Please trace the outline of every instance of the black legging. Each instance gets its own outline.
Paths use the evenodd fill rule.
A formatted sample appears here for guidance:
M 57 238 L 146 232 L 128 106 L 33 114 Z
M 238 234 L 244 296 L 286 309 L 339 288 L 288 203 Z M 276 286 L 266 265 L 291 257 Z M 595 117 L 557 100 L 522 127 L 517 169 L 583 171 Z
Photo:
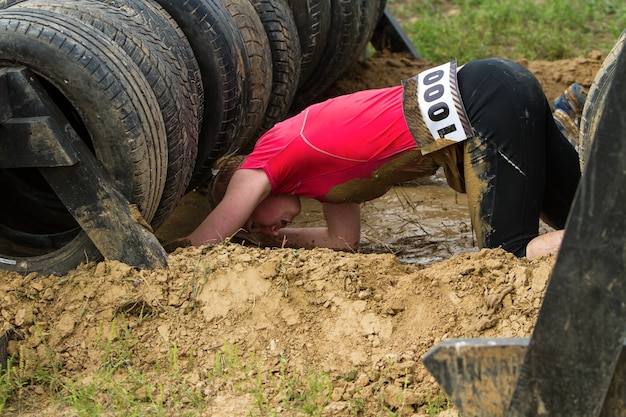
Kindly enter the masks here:
M 476 135 L 464 144 L 464 173 L 472 221 L 479 247 L 493 248 L 500 247 L 520 257 L 525 256 L 527 243 L 538 235 L 539 217 L 558 230 L 564 227 L 580 177 L 579 160 L 576 151 L 555 125 L 550 107 L 538 80 L 524 67 L 511 61 L 500 59 L 483 59 L 466 64 L 458 73 L 458 80 L 465 107 Z

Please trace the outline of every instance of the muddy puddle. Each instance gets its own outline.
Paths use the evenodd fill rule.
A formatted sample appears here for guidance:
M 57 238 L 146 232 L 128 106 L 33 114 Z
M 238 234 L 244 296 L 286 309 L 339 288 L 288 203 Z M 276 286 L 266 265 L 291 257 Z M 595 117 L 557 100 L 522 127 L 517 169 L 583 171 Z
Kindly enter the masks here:
M 476 252 L 465 195 L 457 193 L 447 186 L 443 175 L 438 174 L 432 177 L 413 183 L 395 187 L 381 198 L 363 204 L 361 213 L 362 229 L 360 253 L 394 253 L 402 262 L 427 264 L 445 259 L 462 252 Z M 163 242 L 182 236 L 195 228 L 209 211 L 205 196 L 198 192 L 192 192 L 185 196 L 173 214 L 156 233 Z M 313 226 L 323 224 L 321 204 L 314 200 L 302 199 L 302 211 L 294 223 L 295 226 Z
M 396 187 L 381 198 L 363 205 L 362 216 L 362 235 L 361 252 L 373 252 L 377 253 L 389 251 L 395 254 L 403 262 L 425 264 L 446 259 L 458 253 L 476 251 L 467 204 L 466 196 L 449 188 L 443 178 L 435 178 L 434 180 L 418 184 Z

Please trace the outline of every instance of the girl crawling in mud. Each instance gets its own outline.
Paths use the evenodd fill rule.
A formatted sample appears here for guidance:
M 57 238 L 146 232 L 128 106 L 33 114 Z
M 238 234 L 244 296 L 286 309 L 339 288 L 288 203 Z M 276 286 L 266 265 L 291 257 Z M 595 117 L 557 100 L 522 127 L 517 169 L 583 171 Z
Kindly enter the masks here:
M 470 62 L 457 70 L 454 63 L 429 70 L 394 87 L 357 92 L 314 104 L 295 116 L 277 124 L 260 138 L 250 155 L 227 158 L 218 164 L 211 186 L 213 210 L 185 240 L 193 245 L 216 244 L 242 230 L 263 235 L 263 243 L 281 246 L 310 248 L 320 247 L 357 251 L 360 239 L 360 203 L 380 197 L 395 184 L 434 174 L 439 167 L 443 168 L 448 184 L 456 191 L 467 194 L 471 218 L 478 246 L 482 248 L 502 248 L 520 257 L 533 258 L 556 252 L 560 245 L 564 227 L 580 177 L 579 159 L 576 151 L 555 124 L 550 106 L 537 79 L 523 66 L 508 60 L 492 58 Z M 326 226 L 306 228 L 287 227 L 300 212 L 300 196 L 322 201 Z M 556 231 L 538 235 L 540 217 Z

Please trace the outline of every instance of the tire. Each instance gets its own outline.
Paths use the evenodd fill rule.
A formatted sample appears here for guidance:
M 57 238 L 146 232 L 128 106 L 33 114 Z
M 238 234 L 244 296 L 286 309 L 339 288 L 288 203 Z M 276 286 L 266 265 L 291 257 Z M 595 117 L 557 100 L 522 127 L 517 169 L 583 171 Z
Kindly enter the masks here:
M 141 71 L 121 48 L 81 21 L 45 10 L 11 9 L 0 10 L 0 67 L 29 67 L 79 135 L 102 164 L 115 185 L 132 203 L 137 205 L 147 222 L 152 220 L 162 195 L 166 177 L 167 161 L 165 127 L 156 97 Z M 0 169 L 0 184 L 11 184 L 11 198 L 5 198 L 0 215 L 0 260 L 2 268 L 23 273 L 63 274 L 83 262 L 101 259 L 101 256 L 36 169 Z M 20 217 L 34 212 L 35 217 Z
M 243 38 L 246 54 L 250 63 L 250 68 L 248 76 L 250 87 L 250 104 L 245 123 L 239 135 L 233 142 L 227 153 L 236 152 L 254 145 L 258 132 L 262 125 L 269 101 L 272 87 L 272 58 L 269 40 L 266 34 L 264 26 L 253 5 L 249 0 L 221 0 L 233 18 Z
M 355 51 L 358 47 L 362 23 L 362 17 L 361 0 L 333 0 L 331 4 L 331 19 L 330 34 L 326 48 L 313 76 L 302 86 L 298 90 L 294 103 L 294 110 L 299 111 L 310 104 L 342 74 L 352 61 Z
M 174 55 L 174 61 L 168 62 L 175 67 L 177 73 L 182 75 L 180 87 L 187 101 L 191 103 L 196 129 L 196 134 L 189 147 L 186 159 L 186 165 L 193 167 L 197 158 L 198 144 L 198 138 L 201 127 L 204 110 L 204 93 L 200 68 L 190 44 L 184 33 L 170 15 L 154 0 L 97 0 L 123 10 L 131 9 L 133 13 L 127 12 L 141 26 L 147 27 L 149 31 L 153 32 Z
M 360 11 L 360 22 L 359 31 L 355 41 L 355 46 L 354 51 L 350 59 L 347 60 L 344 67 L 340 69 L 340 76 L 360 59 L 364 55 L 367 45 L 371 39 L 377 24 L 383 14 L 386 1 L 384 0 L 361 0 L 359 5 Z
M 204 93 L 204 106 L 203 121 L 198 144 L 198 154 L 188 192 L 202 182 L 199 178 L 207 161 L 212 160 L 222 155 L 229 147 L 240 131 L 249 107 L 249 99 L 246 95 L 245 83 L 249 62 L 243 51 L 245 50 L 243 38 L 230 14 L 219 0 L 155 0 L 176 22 L 189 41 L 200 68 Z
M 13 5 L 21 2 L 25 0 L 0 0 L 0 10 L 3 9 L 5 9 Z
M 127 7 L 122 7 L 120 2 L 110 3 L 106 1 L 94 0 L 51 1 L 46 0 L 27 0 L 14 7 L 44 10 L 72 17 L 85 23 L 122 48 L 141 70 L 156 96 L 165 125 L 167 141 L 167 147 L 159 150 L 168 162 L 166 178 L 161 198 L 156 211 L 150 223 L 153 228 L 157 228 L 172 212 L 184 194 L 190 181 L 197 150 L 198 126 L 198 108 L 194 101 L 192 86 L 186 82 L 187 70 L 181 66 L 176 55 L 162 41 L 162 37 L 150 27 L 147 21 Z
M 318 65 L 323 56 L 328 41 L 331 19 L 331 0 L 289 0 L 289 4 L 295 19 L 300 42 L 301 52 L 300 75 L 298 86 L 299 88 L 308 81 L 317 68 Z
M 267 111 L 258 136 L 286 117 L 294 99 L 296 92 L 300 74 L 300 65 L 301 53 L 296 24 L 291 10 L 285 0 L 251 0 L 264 26 L 270 45 L 273 66 L 272 75 L 272 87 Z M 251 150 L 249 146 L 246 152 Z
M 579 147 L 578 147 L 581 171 L 584 167 L 585 162 L 588 158 L 592 142 L 600 117 L 604 108 L 604 100 L 606 96 L 607 89 L 615 73 L 617 58 L 624 49 L 626 44 L 626 30 L 624 30 L 611 50 L 607 55 L 600 68 L 588 92 L 581 118 L 579 136 Z
M 204 104 L 204 93 L 199 65 L 185 35 L 168 13 L 155 0 L 97 0 L 127 13 L 140 27 L 144 27 L 161 41 L 173 57 L 165 62 L 171 69 L 171 74 L 174 84 L 170 88 L 179 90 L 182 95 L 180 102 L 182 107 L 179 111 L 179 119 L 173 121 L 172 128 L 183 133 L 182 141 L 168 141 L 168 180 L 171 186 L 166 185 L 161 201 L 160 210 L 152 221 L 151 226 L 156 229 L 169 217 L 186 192 L 191 180 L 197 157 L 199 134 L 202 124 Z M 166 51 L 162 57 L 170 57 Z
M 312 103 L 364 55 L 366 48 L 374 33 L 377 25 L 383 15 L 387 0 L 334 0 L 332 4 L 332 15 L 329 39 L 321 60 L 317 66 L 315 74 L 299 87 L 292 112 L 296 112 L 301 110 Z
M 118 7 L 122 7 L 127 6 L 133 9 L 138 15 L 140 24 L 145 24 L 160 37 L 168 48 L 172 50 L 181 66 L 187 71 L 187 79 L 185 84 L 189 86 L 191 96 L 190 98 L 197 107 L 197 127 L 199 132 L 202 125 L 202 120 L 204 109 L 204 93 L 200 68 L 190 44 L 184 33 L 170 15 L 154 0 L 99 0 L 111 5 L 119 3 Z
M 227 148 L 219 148 L 211 153 L 202 166 L 197 169 L 194 180 L 194 187 L 205 186 L 212 176 L 212 168 L 217 159 L 225 154 L 238 153 L 252 149 L 261 131 L 271 97 L 272 91 L 272 71 L 273 65 L 270 44 L 265 28 L 252 3 L 246 0 L 220 0 L 234 21 L 243 40 L 246 56 L 250 65 L 243 78 L 245 94 L 249 99 L 249 107 L 246 114 L 241 118 L 241 128 L 236 136 L 230 142 Z

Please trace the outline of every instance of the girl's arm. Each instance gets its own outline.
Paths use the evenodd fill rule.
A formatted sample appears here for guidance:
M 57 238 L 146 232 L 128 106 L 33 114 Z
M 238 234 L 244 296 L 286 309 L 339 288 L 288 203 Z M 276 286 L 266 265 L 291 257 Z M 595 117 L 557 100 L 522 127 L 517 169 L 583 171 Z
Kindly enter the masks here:
M 240 230 L 257 206 L 271 192 L 271 185 L 264 171 L 260 169 L 239 169 L 233 174 L 223 199 L 209 214 L 202 222 L 187 238 L 193 246 L 219 243 L 232 236 Z
M 284 228 L 279 230 L 279 236 L 271 238 L 271 244 L 281 247 L 313 248 L 322 247 L 350 251 L 357 251 L 360 239 L 360 208 L 359 204 L 353 203 L 331 204 L 333 203 L 323 203 L 322 207 L 327 226 L 325 227 L 302 227 L 304 228 L 290 227 Z M 262 236 L 264 243 L 267 243 L 266 236 Z

